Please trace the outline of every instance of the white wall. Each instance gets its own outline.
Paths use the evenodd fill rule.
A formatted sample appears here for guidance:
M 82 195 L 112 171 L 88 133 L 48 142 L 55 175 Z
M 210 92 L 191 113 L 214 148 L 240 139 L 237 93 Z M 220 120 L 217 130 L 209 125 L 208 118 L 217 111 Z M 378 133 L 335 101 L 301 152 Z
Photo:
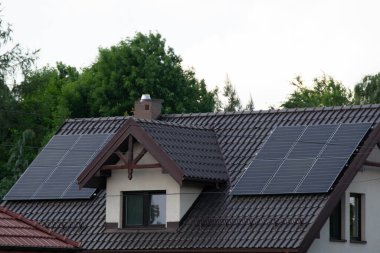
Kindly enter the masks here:
M 345 194 L 345 228 L 344 235 L 347 242 L 331 242 L 329 239 L 329 218 L 320 231 L 320 239 L 315 240 L 308 251 L 310 253 L 333 253 L 337 252 L 351 253 L 366 252 L 370 253 L 375 252 L 380 252 L 380 168 L 370 167 L 365 166 L 362 171 L 358 172 L 353 181 L 348 188 Z M 350 243 L 349 226 L 349 197 L 350 193 L 359 193 L 364 194 L 364 201 L 362 201 L 363 209 L 363 217 L 362 222 L 364 226 L 362 230 L 363 238 L 368 243 L 364 244 Z M 372 153 L 368 160 L 374 161 L 378 161 L 380 157 L 378 150 L 375 149 Z
M 121 198 L 122 192 L 129 191 L 157 191 L 159 190 L 166 191 L 166 222 L 178 222 L 188 210 L 199 195 L 203 188 L 201 185 L 195 184 L 184 183 L 182 187 L 167 173 L 164 172 L 162 168 L 153 168 L 149 169 L 134 169 L 132 180 L 128 180 L 128 171 L 123 169 L 119 170 L 113 170 L 111 177 L 107 178 L 106 197 L 106 223 L 118 223 L 120 228 L 122 223 L 121 218 L 122 207 L 121 202 Z M 148 153 L 147 152 L 138 164 L 151 164 L 158 163 L 157 160 Z M 141 145 L 135 145 L 134 151 L 134 155 L 137 156 L 142 148 Z
M 180 198 L 180 218 L 182 218 L 184 214 L 185 215 L 188 210 L 192 205 L 196 199 L 197 199 L 203 188 L 202 185 L 198 184 L 183 183 L 183 185 L 180 190 L 181 193 Z

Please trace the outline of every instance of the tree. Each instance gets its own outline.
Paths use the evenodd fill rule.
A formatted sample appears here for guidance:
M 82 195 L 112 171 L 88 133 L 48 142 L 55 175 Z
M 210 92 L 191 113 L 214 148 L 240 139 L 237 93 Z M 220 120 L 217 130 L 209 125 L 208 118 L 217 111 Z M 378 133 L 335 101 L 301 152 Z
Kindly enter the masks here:
M 145 93 L 150 94 L 152 98 L 164 98 L 163 113 L 200 112 L 212 111 L 215 103 L 213 93 L 207 91 L 205 81 L 196 79 L 194 70 L 190 69 L 184 70 L 181 65 L 182 61 L 181 57 L 175 54 L 173 49 L 166 46 L 166 41 L 158 34 L 150 33 L 146 35 L 138 33 L 131 39 L 127 39 L 110 48 L 101 48 L 96 62 L 84 70 L 79 79 L 65 87 L 63 91 L 64 99 L 72 117 L 95 116 L 106 116 L 130 114 L 136 101 Z
M 291 84 L 296 87 L 296 90 L 292 93 L 287 101 L 282 104 L 282 107 L 286 108 L 307 107 L 333 106 L 342 105 L 347 105 L 352 103 L 351 98 L 352 98 L 352 94 L 350 90 L 346 88 L 339 82 L 335 80 L 330 76 L 323 75 L 323 76 L 314 79 L 313 87 L 309 88 L 305 86 L 303 81 L 300 76 L 297 76 Z
M 249 104 L 247 104 L 245 109 L 249 111 L 253 111 L 254 109 L 254 102 L 251 94 L 250 93 L 250 97 L 248 103 Z
M 372 76 L 373 75 L 368 75 L 363 78 L 362 81 L 355 85 L 354 90 L 354 103 L 357 104 L 373 104 L 380 103 L 380 73 L 377 74 Z
M 233 85 L 227 74 L 225 81 L 225 84 L 223 90 L 223 97 L 224 95 L 227 99 L 227 103 L 224 107 L 224 111 L 228 112 L 232 112 L 241 111 L 242 107 L 240 100 L 240 99 L 234 86 Z
M 0 194 L 15 181 L 9 178 L 13 175 L 11 170 L 7 165 L 9 154 L 9 150 L 13 145 L 21 136 L 20 123 L 21 121 L 20 116 L 15 113 L 18 108 L 17 105 L 17 100 L 13 95 L 9 87 L 15 84 L 18 76 L 27 74 L 35 60 L 35 56 L 38 51 L 31 52 L 23 50 L 19 44 L 12 43 L 12 30 L 10 25 L 0 18 L 0 120 L 1 124 L 0 129 Z
M 30 71 L 20 85 L 15 86 L 13 90 L 14 96 L 18 98 L 18 105 L 19 109 L 26 113 L 23 116 L 23 122 L 20 122 L 20 126 L 24 130 L 28 128 L 32 129 L 36 134 L 37 143 L 42 146 L 44 144 L 44 140 L 49 138 L 48 133 L 55 132 L 56 128 L 63 123 L 64 118 L 68 117 L 69 113 L 62 100 L 62 89 L 69 83 L 76 81 L 79 77 L 79 73 L 74 67 L 68 66 L 58 61 L 56 67 L 47 66 L 35 71 Z

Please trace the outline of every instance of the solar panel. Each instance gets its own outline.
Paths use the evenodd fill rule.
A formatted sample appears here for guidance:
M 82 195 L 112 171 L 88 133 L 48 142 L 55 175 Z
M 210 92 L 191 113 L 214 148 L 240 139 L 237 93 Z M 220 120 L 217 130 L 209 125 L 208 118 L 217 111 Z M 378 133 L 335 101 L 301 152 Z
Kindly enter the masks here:
M 311 126 L 279 127 L 274 130 L 236 185 L 232 192 L 235 195 L 276 194 L 303 193 L 317 193 L 328 192 L 346 165 L 372 124 L 368 123 L 361 123 L 359 124 L 340 124 Z
M 258 159 L 254 160 L 241 178 L 238 184 L 240 186 L 234 188 L 234 194 L 245 194 L 248 192 L 254 194 L 259 194 L 267 182 L 272 176 L 275 172 L 276 168 L 278 168 L 283 161 L 284 160 L 263 160 Z
M 85 167 L 96 155 L 111 136 L 110 134 L 89 134 L 85 135 L 55 135 L 26 170 L 20 178 L 4 198 L 4 200 L 39 199 L 65 199 L 88 198 L 92 196 L 96 189 L 90 188 L 84 188 L 80 190 L 76 182 L 76 179 Z

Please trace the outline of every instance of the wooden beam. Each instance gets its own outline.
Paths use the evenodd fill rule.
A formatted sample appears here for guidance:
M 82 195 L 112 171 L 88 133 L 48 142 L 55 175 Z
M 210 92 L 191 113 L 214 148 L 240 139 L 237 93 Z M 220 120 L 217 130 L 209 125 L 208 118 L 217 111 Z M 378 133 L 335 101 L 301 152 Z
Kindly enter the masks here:
M 123 161 L 124 164 L 128 164 L 129 163 L 128 160 L 123 153 L 119 150 L 118 149 L 115 153 L 119 158 L 119 159 Z
M 128 161 L 127 163 L 132 163 L 133 159 L 133 137 L 134 136 L 130 135 L 128 137 L 128 153 L 127 157 Z
M 379 167 L 380 169 L 380 163 L 376 162 L 369 161 L 365 161 L 364 165 L 374 167 Z
M 106 170 L 123 169 L 137 169 L 154 168 L 159 168 L 162 166 L 158 163 L 154 164 L 124 164 L 110 165 L 106 165 L 102 166 L 101 170 L 103 171 Z
M 141 151 L 132 162 L 133 164 L 137 164 L 141 159 L 147 152 L 147 151 L 144 147 Z

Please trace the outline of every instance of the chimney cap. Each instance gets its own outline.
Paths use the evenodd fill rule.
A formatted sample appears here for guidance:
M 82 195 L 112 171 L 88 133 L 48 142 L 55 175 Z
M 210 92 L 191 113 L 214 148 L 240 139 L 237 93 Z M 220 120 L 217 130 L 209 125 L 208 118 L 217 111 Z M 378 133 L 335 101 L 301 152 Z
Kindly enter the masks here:
M 143 102 L 145 100 L 151 100 L 150 94 L 143 94 L 141 97 L 140 102 Z

